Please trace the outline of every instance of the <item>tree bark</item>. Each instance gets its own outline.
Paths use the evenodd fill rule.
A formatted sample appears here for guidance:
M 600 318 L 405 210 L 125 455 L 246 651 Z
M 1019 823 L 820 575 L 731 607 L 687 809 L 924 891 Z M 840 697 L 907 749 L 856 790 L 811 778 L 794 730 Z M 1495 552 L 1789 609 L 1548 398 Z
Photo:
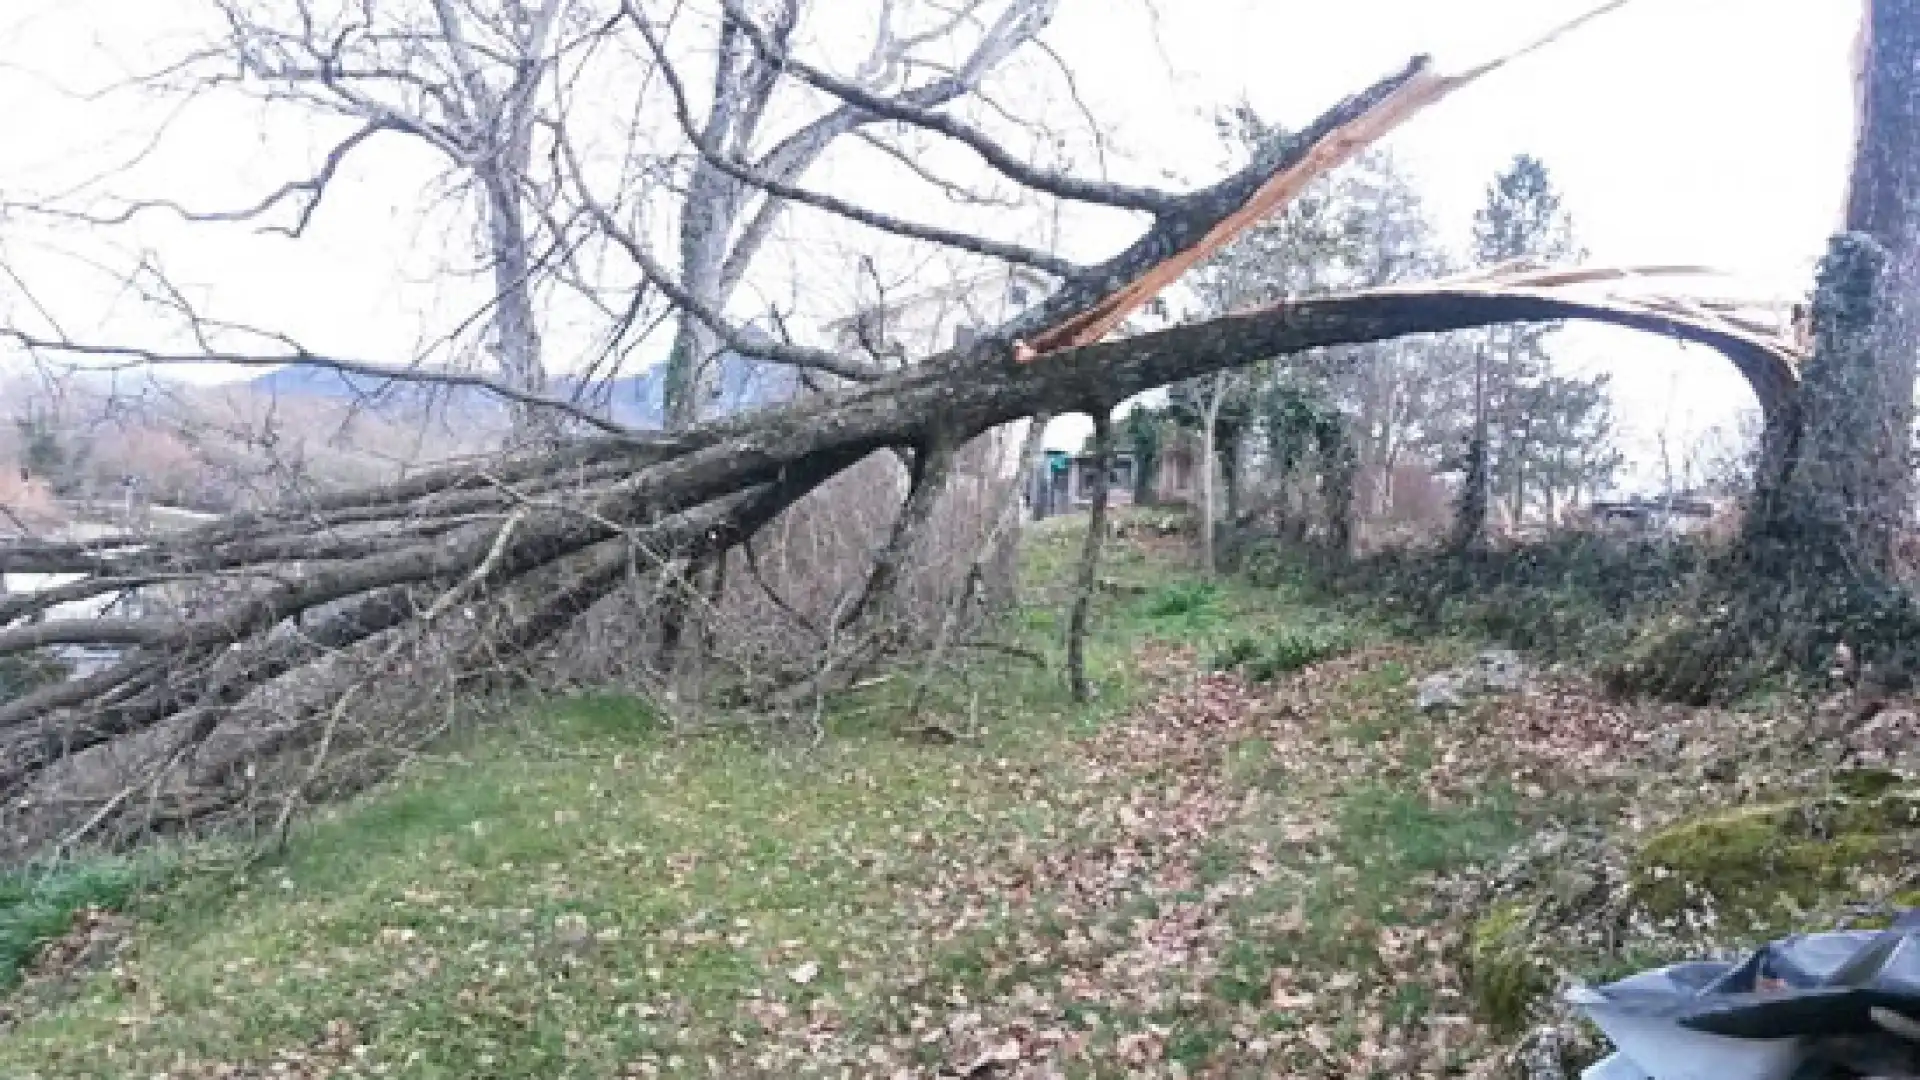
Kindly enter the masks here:
M 1337 555 L 1346 556 L 1353 548 L 1356 493 L 1356 483 L 1360 465 L 1355 441 L 1342 421 L 1334 420 L 1321 446 L 1324 460 L 1324 499 L 1328 525 L 1329 548 Z
M 1201 458 L 1197 464 L 1202 487 L 1202 510 L 1201 537 L 1203 570 L 1208 579 L 1217 576 L 1217 528 L 1218 516 L 1216 443 L 1218 418 L 1230 376 L 1229 371 L 1223 370 L 1214 374 L 1203 424 Z
M 896 517 L 887 542 L 877 556 L 862 591 L 844 611 L 839 621 L 840 629 L 849 628 L 870 610 L 878 613 L 873 617 L 884 621 L 895 614 L 891 609 L 895 592 L 908 558 L 925 529 L 952 476 L 955 453 L 952 442 L 936 436 L 923 443 L 915 453 L 909 476 L 909 487 Z
M 1106 532 L 1113 451 L 1110 407 L 1103 405 L 1091 412 L 1094 425 L 1093 476 L 1088 524 L 1077 575 L 1075 595 L 1069 622 L 1068 653 L 1069 684 L 1074 701 L 1084 703 L 1091 700 L 1092 690 L 1086 671 L 1086 639 L 1089 626 L 1091 604 L 1097 588 L 1097 573 Z
M 1224 493 L 1224 513 L 1221 519 L 1231 527 L 1239 524 L 1241 517 L 1245 436 L 1239 425 L 1235 425 L 1229 436 L 1221 456 Z
M 548 384 L 534 303 L 532 257 L 516 175 L 506 175 L 499 169 L 489 169 L 480 176 L 486 200 L 485 212 L 493 265 L 494 289 L 493 344 L 502 378 L 510 385 L 530 393 L 545 394 Z M 554 412 L 515 402 L 511 412 L 514 442 L 524 445 L 550 444 L 558 434 Z
M 1882 311 L 1899 301 L 1887 296 L 1888 258 L 1886 250 L 1864 233 L 1847 233 L 1833 239 L 1821 266 L 1814 304 L 1815 352 L 1805 371 L 1804 395 L 1795 430 L 1773 431 L 1766 451 L 1781 474 L 1757 496 L 1758 538 L 1770 554 L 1785 555 L 1817 576 L 1883 577 L 1891 571 L 1894 542 L 1905 523 L 1908 459 L 1906 447 L 1910 410 L 1889 401 L 1902 379 L 1884 344 Z M 1904 378 L 1910 398 L 1912 377 L 1910 367 Z
M 1912 438 L 1916 353 L 1920 348 L 1920 0 L 1872 0 L 1868 9 L 1860 87 L 1860 124 L 1843 234 L 1834 239 L 1821 266 L 1813 306 L 1813 355 L 1805 367 L 1800 408 L 1773 418 L 1763 444 L 1762 475 L 1749 525 L 1749 539 L 1776 551 L 1793 552 L 1794 560 L 1815 573 L 1882 579 L 1894 572 L 1894 551 L 1913 514 Z
M 1045 432 L 1052 419 L 1051 414 L 1033 417 L 1018 452 L 1016 470 L 1007 487 L 999 494 L 998 510 L 987 533 L 970 561 L 969 569 L 944 605 L 934 640 L 924 661 L 907 712 L 912 718 L 919 715 L 935 677 L 942 666 L 961 625 L 974 586 L 978 583 L 991 607 L 1004 610 L 1017 601 L 1018 569 L 1015 565 L 1023 519 L 1019 493 L 1032 482 L 1032 465 L 1041 458 Z
M 1465 469 L 1451 544 L 1454 552 L 1465 552 L 1480 544 L 1485 535 L 1489 498 L 1490 465 L 1488 440 L 1487 373 L 1487 347 L 1483 342 L 1476 351 L 1475 378 L 1475 403 L 1473 427 L 1466 453 Z

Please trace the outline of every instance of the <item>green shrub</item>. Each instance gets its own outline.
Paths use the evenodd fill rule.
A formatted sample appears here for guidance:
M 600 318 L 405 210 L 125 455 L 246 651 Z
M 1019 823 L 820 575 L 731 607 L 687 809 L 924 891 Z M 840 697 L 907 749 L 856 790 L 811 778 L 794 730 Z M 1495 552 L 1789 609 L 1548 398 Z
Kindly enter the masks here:
M 157 862 L 103 857 L 50 866 L 24 868 L 0 873 L 0 987 L 11 986 L 44 943 L 66 933 L 78 912 L 91 907 L 112 910 L 123 908 L 139 890 L 156 882 L 159 874 Z
M 1242 635 L 1231 640 L 1216 656 L 1214 665 L 1217 670 L 1242 670 L 1250 681 L 1262 683 L 1352 651 L 1353 638 L 1343 627 L 1286 627 L 1265 638 Z
M 1220 600 L 1219 586 L 1209 582 L 1183 582 L 1166 586 L 1152 597 L 1147 610 L 1148 616 L 1158 619 L 1172 619 L 1189 618 L 1215 608 Z
M 1215 670 L 1226 671 L 1237 669 L 1253 661 L 1261 655 L 1262 643 L 1257 639 L 1248 635 L 1240 635 L 1231 639 L 1219 652 L 1214 659 L 1213 666 Z
M 1535 1002 L 1552 988 L 1548 973 L 1534 954 L 1531 926 L 1533 908 L 1511 902 L 1495 906 L 1476 923 L 1470 940 L 1465 974 L 1470 996 L 1477 1014 L 1502 1034 L 1513 1035 L 1524 1029 Z
M 1224 603 L 1226 598 L 1220 587 L 1212 582 L 1179 582 L 1166 585 L 1142 597 L 1137 610 L 1148 632 L 1156 635 L 1188 639 L 1207 636 L 1229 618 Z

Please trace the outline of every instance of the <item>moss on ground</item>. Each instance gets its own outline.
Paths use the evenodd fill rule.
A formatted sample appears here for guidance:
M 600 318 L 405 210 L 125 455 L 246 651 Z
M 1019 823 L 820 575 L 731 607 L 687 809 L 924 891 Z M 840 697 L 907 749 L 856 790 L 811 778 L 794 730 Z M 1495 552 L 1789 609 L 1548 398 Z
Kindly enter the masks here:
M 1482 1019 L 1502 1033 L 1512 1034 L 1524 1028 L 1536 1000 L 1551 989 L 1550 977 L 1537 955 L 1532 927 L 1535 909 L 1532 905 L 1516 901 L 1497 905 L 1475 925 L 1469 948 L 1467 982 L 1476 1009 Z
M 1846 896 L 1863 878 L 1899 866 L 1920 825 L 1920 788 L 1902 788 L 1864 797 L 1841 794 L 1789 799 L 1719 811 L 1683 820 L 1652 835 L 1642 847 L 1633 869 L 1636 894 L 1655 914 L 1668 915 L 1707 900 L 1724 910 L 1744 910 L 1762 917 L 1803 910 Z

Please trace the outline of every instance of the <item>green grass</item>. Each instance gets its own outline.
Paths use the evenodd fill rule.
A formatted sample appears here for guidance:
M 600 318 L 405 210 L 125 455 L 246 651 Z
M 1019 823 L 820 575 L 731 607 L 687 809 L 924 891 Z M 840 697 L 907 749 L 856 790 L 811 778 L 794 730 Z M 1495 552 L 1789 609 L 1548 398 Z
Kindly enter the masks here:
M 1234 916 L 1240 932 L 1227 953 L 1214 993 L 1228 1003 L 1253 1004 L 1263 1000 L 1274 971 L 1305 966 L 1324 971 L 1366 970 L 1377 962 L 1374 932 L 1386 925 L 1420 925 L 1445 913 L 1428 910 L 1421 882 L 1434 875 L 1500 856 L 1526 834 L 1511 791 L 1496 787 L 1466 805 L 1438 806 L 1419 796 L 1380 784 L 1363 784 L 1337 798 L 1334 819 L 1338 830 L 1328 861 L 1305 886 L 1291 880 L 1256 890 L 1237 904 Z
M 0 1055 L 0 1064 L 74 1067 L 95 1047 L 124 1046 L 126 1068 L 146 1071 L 182 1056 L 191 1061 L 261 1060 L 319 1037 L 329 1023 L 346 1021 L 378 1061 L 406 1062 L 411 1076 L 603 1076 L 648 1053 L 698 1057 L 723 1043 L 749 990 L 802 999 L 831 989 L 872 1004 L 881 987 L 895 886 L 928 877 L 940 868 L 915 864 L 911 833 L 1007 833 L 1021 824 L 989 809 L 991 749 L 932 750 L 889 739 L 834 742 L 807 759 L 777 756 L 744 739 L 719 738 L 683 743 L 618 730 L 645 727 L 644 710 L 601 701 L 553 717 L 568 754 L 551 761 L 529 760 L 506 747 L 480 748 L 305 830 L 284 860 L 158 899 L 144 950 L 166 958 L 159 1011 L 103 982 L 79 1006 L 23 1027 Z M 681 1010 L 694 1038 L 681 1040 L 670 1023 L 632 1022 L 638 1009 Z M 820 977 L 802 989 L 782 975 L 807 961 L 820 964 Z
M 95 858 L 0 873 L 0 990 L 17 983 L 24 967 L 37 953 L 41 945 L 67 931 L 77 913 L 90 907 L 112 910 L 124 907 L 140 889 L 159 882 L 168 864 L 162 855 L 143 859 Z
M 1438 807 L 1420 795 L 1382 785 L 1368 785 L 1355 790 L 1342 800 L 1337 817 L 1346 858 L 1356 865 L 1387 875 L 1424 874 L 1495 856 L 1510 847 L 1522 835 L 1514 794 L 1503 786 L 1495 786 L 1464 805 Z
M 1254 683 L 1265 683 L 1351 651 L 1358 644 L 1355 635 L 1344 626 L 1334 622 L 1312 626 L 1282 626 L 1258 635 L 1243 634 L 1230 638 L 1215 658 L 1214 666 L 1220 670 L 1240 670 Z
M 1206 658 L 1243 637 L 1263 643 L 1275 677 L 1368 640 L 1368 626 L 1335 616 L 1294 587 L 1203 581 L 1163 557 L 1118 544 L 1102 573 L 1125 587 L 1101 591 L 1089 663 L 1102 692 L 1091 705 L 1072 703 L 1059 670 L 1061 621 L 1078 534 L 1048 526 L 1031 543 L 1023 603 L 1000 637 L 1052 659 L 1046 668 L 996 655 L 932 685 L 928 707 L 967 736 L 945 747 L 899 737 L 915 686 L 911 671 L 832 702 L 822 743 L 769 733 L 677 736 L 641 703 L 606 696 L 541 706 L 516 726 L 421 763 L 380 791 L 301 825 L 283 857 L 251 864 L 200 859 L 134 904 L 141 923 L 125 977 L 92 972 L 62 1004 L 24 1018 L 0 1045 L 0 1077 L 147 1076 L 219 1063 L 266 1065 L 290 1053 L 322 1052 L 408 1078 L 606 1077 L 643 1062 L 666 1075 L 707 1074 L 709 1058 L 733 1070 L 794 1076 L 791 1061 L 755 1062 L 779 1048 L 756 1018 L 830 1010 L 837 1039 L 912 1043 L 895 1062 L 931 1064 L 910 1026 L 914 1005 L 1056 987 L 1064 941 L 1079 931 L 1048 900 L 1043 881 L 1030 899 L 952 899 L 953 890 L 1043 854 L 1070 855 L 1112 840 L 1100 822 L 1141 779 L 1090 767 L 1082 743 L 1149 690 L 1132 661 L 1143 642 L 1190 646 Z M 1298 749 L 1253 737 L 1219 747 L 1218 769 L 1232 790 L 1267 792 L 1277 809 L 1209 839 L 1195 856 L 1196 885 L 1173 893 L 1143 884 L 1109 935 L 1245 874 L 1252 853 L 1285 847 L 1266 834 L 1290 808 L 1323 807 L 1334 827 L 1326 851 L 1238 900 L 1212 997 L 1133 1016 L 1116 1002 L 1074 1001 L 1067 1014 L 1097 1042 L 1135 1021 L 1166 1028 L 1166 1056 L 1198 1071 L 1232 1045 L 1238 1010 L 1251 1009 L 1266 1030 L 1290 1029 L 1296 1017 L 1264 1005 L 1276 965 L 1362 963 L 1368 927 L 1396 917 L 1418 896 L 1420 875 L 1496 854 L 1521 827 L 1509 793 L 1443 806 L 1385 782 L 1303 791 L 1277 755 Z M 13 964 L 86 904 L 121 905 L 146 881 L 130 864 L 102 862 L 21 883 L 0 880 L 0 963 Z M 1387 662 L 1325 700 L 1331 732 L 1379 717 L 1381 739 L 1418 720 L 1402 715 L 1411 670 Z M 1299 905 L 1308 924 L 1276 933 L 1273 919 Z M 1416 995 L 1394 1005 L 1409 1017 L 1422 1007 Z
M 1072 703 L 1058 668 L 1058 611 L 1078 538 L 1062 534 L 1035 543 L 1027 610 L 1010 622 L 1006 638 L 1052 656 L 1048 669 L 999 657 L 931 687 L 931 710 L 980 723 L 959 746 L 929 747 L 896 734 L 914 680 L 906 675 L 832 703 L 827 740 L 811 753 L 789 740 L 741 734 L 676 739 L 643 704 L 616 698 L 585 698 L 550 706 L 509 733 L 463 748 L 299 829 L 286 855 L 243 871 L 197 872 L 143 900 L 138 956 L 147 980 L 131 991 L 99 973 L 66 1006 L 24 1022 L 0 1048 L 0 1075 L 73 1075 L 107 1061 L 115 1072 L 143 1076 L 181 1062 L 267 1062 L 344 1024 L 370 1060 L 400 1065 L 408 1077 L 607 1076 L 638 1059 L 695 1061 L 734 1049 L 750 994 L 796 1007 L 828 994 L 868 1024 L 885 1024 L 896 950 L 917 947 L 901 927 L 901 897 L 935 887 L 957 868 L 939 862 L 943 848 L 994 850 L 1071 828 L 1033 789 L 1072 777 L 1063 749 L 1128 704 L 1135 683 L 1127 657 L 1143 633 L 1181 640 L 1180 618 L 1141 611 L 1137 596 L 1103 596 L 1089 659 L 1103 692 L 1091 706 Z M 130 864 L 106 862 L 0 885 L 0 960 L 9 970 L 86 905 L 122 906 L 143 881 Z M 1123 551 L 1108 570 L 1142 579 L 1169 569 Z M 808 962 L 820 968 L 804 986 L 788 976 Z M 946 962 L 966 968 L 963 948 Z

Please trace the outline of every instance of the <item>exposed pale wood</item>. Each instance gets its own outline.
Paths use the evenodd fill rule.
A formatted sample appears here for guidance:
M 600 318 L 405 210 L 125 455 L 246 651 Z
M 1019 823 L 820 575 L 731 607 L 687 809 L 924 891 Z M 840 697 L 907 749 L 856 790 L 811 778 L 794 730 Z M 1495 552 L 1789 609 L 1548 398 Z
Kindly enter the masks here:
M 1269 177 L 1248 200 L 1191 244 L 1114 290 L 1096 306 L 1031 338 L 1025 345 L 1034 357 L 1100 342 L 1176 280 L 1258 223 L 1293 202 L 1308 186 L 1331 173 L 1423 111 L 1483 77 L 1564 37 L 1568 33 L 1632 1 L 1611 0 L 1522 48 L 1460 74 L 1448 75 L 1434 70 L 1430 57 L 1418 57 L 1393 91 L 1317 140 L 1304 158 Z

